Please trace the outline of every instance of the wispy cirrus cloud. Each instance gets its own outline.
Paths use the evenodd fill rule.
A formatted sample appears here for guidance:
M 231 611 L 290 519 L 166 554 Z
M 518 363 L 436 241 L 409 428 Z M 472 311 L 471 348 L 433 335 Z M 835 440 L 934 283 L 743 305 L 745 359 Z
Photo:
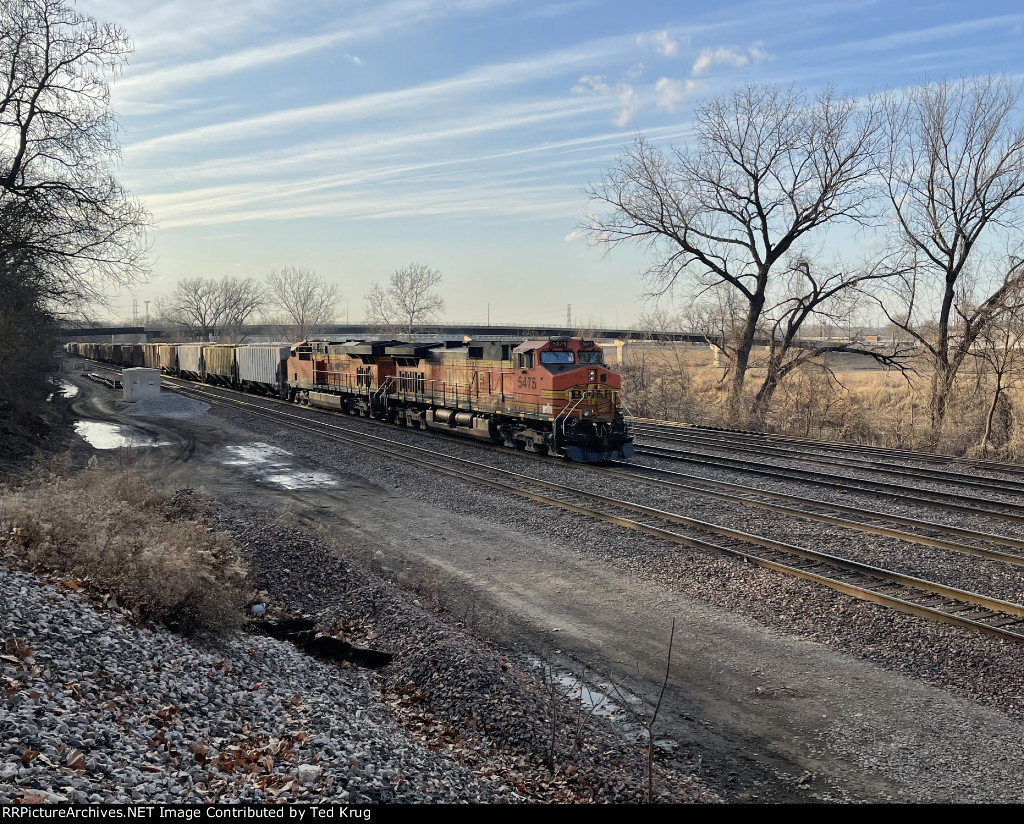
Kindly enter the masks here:
M 156 93 L 177 87 L 203 83 L 219 77 L 251 70 L 283 62 L 354 39 L 352 34 L 346 31 L 301 38 L 247 48 L 213 58 L 176 66 L 173 70 L 161 69 L 128 77 L 116 84 L 116 91 L 119 99 L 134 100 L 138 98 L 144 99 Z
M 329 140 L 298 142 L 284 148 L 240 153 L 228 158 L 219 158 L 181 166 L 159 167 L 147 177 L 156 184 L 167 182 L 176 183 L 237 178 L 265 178 L 306 173 L 319 173 L 342 162 L 350 163 L 359 158 L 378 156 L 392 157 L 401 151 L 419 153 L 426 148 L 450 145 L 500 132 L 530 130 L 542 125 L 607 112 L 611 103 L 597 98 L 567 98 L 563 96 L 549 100 L 489 106 L 439 128 L 409 127 L 406 131 L 371 130 Z
M 442 17 L 478 13 L 489 8 L 508 4 L 513 0 L 393 0 L 387 3 L 373 4 L 370 9 L 332 23 L 329 31 L 308 36 L 271 41 L 247 46 L 206 59 L 182 61 L 174 59 L 137 74 L 131 74 L 117 84 L 117 95 L 130 100 L 142 99 L 168 89 L 208 82 L 219 78 L 285 62 L 347 43 L 365 41 L 397 29 L 408 28 Z M 281 16 L 289 14 L 294 4 L 275 3 L 269 0 L 265 5 L 274 7 Z M 363 60 L 345 52 L 344 58 L 358 65 Z
M 501 216 L 549 213 L 572 219 L 579 207 L 579 182 L 594 162 L 609 162 L 631 134 L 624 131 L 606 132 L 492 152 L 467 150 L 444 160 L 422 160 L 424 153 L 410 142 L 405 162 L 396 162 L 398 146 L 380 146 L 378 161 L 368 163 L 356 159 L 351 169 L 325 175 L 323 162 L 312 163 L 300 173 L 290 167 L 287 178 L 188 188 L 171 192 L 147 194 L 146 199 L 163 229 L 243 223 L 248 220 L 274 221 L 345 216 L 360 217 L 384 217 L 399 214 L 453 214 L 462 212 L 468 202 L 485 214 Z M 649 129 L 646 136 L 657 142 L 684 137 L 688 132 L 686 125 Z M 502 197 L 478 198 L 482 168 L 486 170 L 486 187 L 493 194 L 501 190 Z M 281 171 L 269 163 L 256 164 L 262 176 Z M 515 194 L 520 190 L 531 193 L 523 200 Z M 365 154 L 372 154 L 377 147 L 366 146 Z
M 126 147 L 126 152 L 138 157 L 155 151 L 180 150 L 192 147 L 273 134 L 346 118 L 367 117 L 424 108 L 454 97 L 485 93 L 497 88 L 549 77 L 589 64 L 598 64 L 631 52 L 634 36 L 624 35 L 585 42 L 569 48 L 556 50 L 521 60 L 485 65 L 445 79 L 404 88 L 355 96 L 317 105 L 288 108 L 265 114 L 201 126 L 140 141 Z M 629 84 L 619 84 L 611 90 L 620 100 L 618 121 L 622 126 L 636 111 L 636 96 Z M 595 85 L 591 92 L 604 94 L 606 90 Z
M 735 67 L 739 67 L 762 62 L 770 55 L 762 48 L 762 43 L 757 42 L 747 49 L 742 51 L 727 47 L 707 48 L 702 50 L 692 67 L 691 74 L 697 76 L 705 73 L 714 66 L 723 64 Z

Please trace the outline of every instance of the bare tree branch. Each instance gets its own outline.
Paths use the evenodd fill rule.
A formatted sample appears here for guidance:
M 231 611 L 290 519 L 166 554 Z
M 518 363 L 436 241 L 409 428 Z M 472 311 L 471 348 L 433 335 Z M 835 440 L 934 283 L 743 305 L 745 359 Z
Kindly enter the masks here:
M 296 335 L 299 340 L 306 340 L 317 328 L 334 320 L 340 295 L 337 285 L 328 283 L 310 270 L 292 267 L 272 271 L 267 277 L 267 305 L 285 314 L 296 328 Z
M 948 397 L 959 370 L 979 335 L 1008 309 L 1007 298 L 1017 293 L 1024 274 L 1020 258 L 1006 255 L 999 247 L 1018 245 L 1022 197 L 1024 193 L 1024 123 L 1020 122 L 1021 82 L 1004 77 L 987 77 L 927 84 L 888 99 L 884 107 L 884 130 L 889 148 L 878 168 L 898 226 L 900 243 L 916 264 L 913 278 L 905 281 L 902 289 L 884 296 L 895 308 L 886 312 L 891 321 L 916 339 L 933 365 L 930 408 L 933 438 L 938 438 L 945 417 Z
M 375 283 L 365 297 L 367 318 L 371 323 L 377 323 L 391 330 L 399 329 L 411 336 L 414 325 L 432 322 L 438 319 L 444 311 L 445 303 L 434 291 L 443 278 L 442 273 L 426 265 L 414 262 L 409 265 L 392 273 L 386 286 Z
M 99 300 L 104 284 L 131 284 L 147 275 L 145 233 L 152 218 L 111 175 L 118 151 L 116 122 L 109 106 L 108 78 L 120 70 L 132 48 L 125 31 L 76 12 L 66 0 L 11 0 L 0 4 L 0 219 L 5 223 L 0 254 L 33 260 L 33 276 L 49 305 L 59 309 Z
M 653 260 L 646 273 L 652 294 L 665 294 L 683 280 L 704 287 L 720 284 L 738 293 L 745 310 L 731 343 L 730 415 L 738 417 L 750 354 L 764 314 L 769 288 L 797 242 L 837 221 L 863 221 L 873 216 L 869 179 L 880 127 L 874 105 L 837 96 L 828 88 L 812 100 L 798 90 L 753 85 L 698 105 L 694 120 L 695 138 L 690 146 L 673 148 L 668 156 L 639 135 L 599 184 L 586 189 L 593 203 L 606 212 L 591 217 L 581 226 L 595 242 L 613 246 L 635 242 L 648 250 Z

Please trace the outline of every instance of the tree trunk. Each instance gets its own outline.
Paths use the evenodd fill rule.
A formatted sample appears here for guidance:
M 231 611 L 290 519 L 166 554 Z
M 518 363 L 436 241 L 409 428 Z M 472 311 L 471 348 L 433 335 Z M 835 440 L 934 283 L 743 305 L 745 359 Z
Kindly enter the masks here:
M 932 448 L 937 447 L 941 438 L 942 430 L 948 407 L 948 401 L 955 374 L 948 364 L 942 363 L 937 363 L 932 377 L 931 394 L 929 406 L 931 431 L 929 441 Z
M 767 412 L 770 406 L 774 393 L 778 386 L 779 380 L 777 370 L 770 363 L 768 373 L 758 390 L 755 396 L 752 407 L 752 416 L 760 421 Z
M 997 410 L 999 401 L 1001 397 L 1003 388 L 1001 382 L 1002 374 L 997 371 L 996 378 L 996 385 L 995 389 L 986 420 L 986 426 L 981 445 L 983 457 L 987 455 L 988 444 L 991 440 L 994 417 Z
M 747 416 L 743 401 L 745 378 L 751 352 L 754 344 L 757 327 L 765 300 L 763 294 L 755 294 L 751 300 L 741 337 L 737 344 L 733 361 L 733 372 L 727 406 L 727 418 L 730 424 L 735 426 L 744 424 Z

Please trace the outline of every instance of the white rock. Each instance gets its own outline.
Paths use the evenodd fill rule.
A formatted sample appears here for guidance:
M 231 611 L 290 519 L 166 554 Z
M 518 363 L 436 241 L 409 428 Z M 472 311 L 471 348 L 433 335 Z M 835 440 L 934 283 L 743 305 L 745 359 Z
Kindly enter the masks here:
M 315 765 L 303 764 L 297 768 L 296 776 L 299 784 L 306 787 L 310 787 L 319 779 L 321 772 L 321 767 Z

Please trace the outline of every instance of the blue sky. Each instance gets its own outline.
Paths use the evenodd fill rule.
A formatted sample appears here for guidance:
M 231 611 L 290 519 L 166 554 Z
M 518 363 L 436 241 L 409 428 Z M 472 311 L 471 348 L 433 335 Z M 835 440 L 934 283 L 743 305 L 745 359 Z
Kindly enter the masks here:
M 627 325 L 643 311 L 642 252 L 594 248 L 574 230 L 589 206 L 581 187 L 599 177 L 637 132 L 664 143 L 686 142 L 694 101 L 752 81 L 861 92 L 909 85 L 926 79 L 990 73 L 1021 73 L 1024 57 L 1024 5 L 1007 2 L 682 2 L 603 0 L 261 0 L 142 2 L 138 0 L 80 0 L 79 9 L 125 28 L 135 41 L 135 54 L 111 94 L 122 128 L 121 178 L 160 222 L 153 236 L 154 278 L 134 292 L 140 303 L 167 295 L 181 276 L 264 275 L 275 267 L 301 265 L 339 283 L 352 321 L 363 319 L 364 295 L 373 282 L 415 259 L 441 270 L 451 320 L 493 321 L 564 323 L 568 303 L 579 321 Z M 125 291 L 115 302 L 115 316 L 129 315 L 131 296 Z

